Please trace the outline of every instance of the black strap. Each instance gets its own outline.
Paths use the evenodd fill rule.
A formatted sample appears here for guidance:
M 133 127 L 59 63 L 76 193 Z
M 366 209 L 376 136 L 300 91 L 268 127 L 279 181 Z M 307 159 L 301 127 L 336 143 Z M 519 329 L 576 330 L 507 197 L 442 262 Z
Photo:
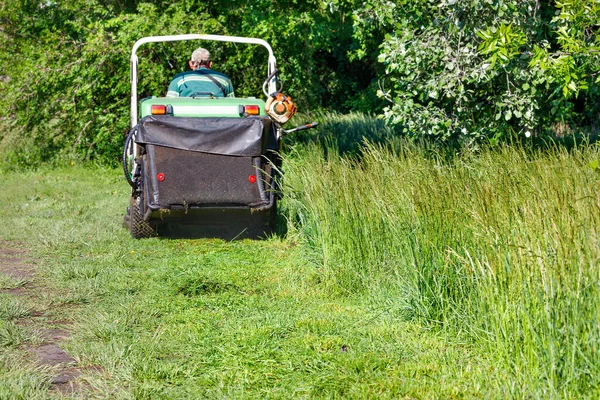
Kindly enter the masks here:
M 210 79 L 222 92 L 225 98 L 226 96 L 227 98 L 227 92 L 224 86 L 219 82 L 207 71 L 203 69 L 198 69 L 194 71 L 204 75 Z

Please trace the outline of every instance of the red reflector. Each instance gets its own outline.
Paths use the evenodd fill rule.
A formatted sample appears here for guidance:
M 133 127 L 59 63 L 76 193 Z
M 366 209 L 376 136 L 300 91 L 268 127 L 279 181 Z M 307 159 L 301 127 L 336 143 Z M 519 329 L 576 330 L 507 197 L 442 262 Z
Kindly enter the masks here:
M 245 112 L 250 115 L 259 115 L 260 113 L 260 109 L 258 105 L 245 105 L 244 108 Z
M 151 114 L 154 115 L 165 115 L 167 112 L 167 107 L 164 105 L 152 105 L 151 108 Z
M 165 175 L 162 173 L 158 173 L 157 176 L 158 181 L 163 182 L 165 179 Z
M 256 181 L 256 176 L 254 175 L 250 175 L 248 178 L 249 182 L 251 183 L 255 183 Z

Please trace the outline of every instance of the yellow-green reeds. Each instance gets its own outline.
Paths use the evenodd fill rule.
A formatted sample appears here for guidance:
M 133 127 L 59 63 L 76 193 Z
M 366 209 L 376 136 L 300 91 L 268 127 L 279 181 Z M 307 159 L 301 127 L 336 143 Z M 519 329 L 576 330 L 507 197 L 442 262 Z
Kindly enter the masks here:
M 596 145 L 567 150 L 558 147 L 536 150 L 505 146 L 445 158 L 433 156 L 422 147 L 405 142 L 394 146 L 366 145 L 359 157 L 343 158 L 330 148 L 327 157 L 319 146 L 309 146 L 286 161 L 290 213 L 300 232 L 312 246 L 325 282 L 334 290 L 354 295 L 386 296 L 403 318 L 419 320 L 433 327 L 462 334 L 494 356 L 499 361 L 490 381 L 504 386 L 508 397 L 575 397 L 600 391 L 600 193 L 600 172 L 594 169 L 600 154 Z

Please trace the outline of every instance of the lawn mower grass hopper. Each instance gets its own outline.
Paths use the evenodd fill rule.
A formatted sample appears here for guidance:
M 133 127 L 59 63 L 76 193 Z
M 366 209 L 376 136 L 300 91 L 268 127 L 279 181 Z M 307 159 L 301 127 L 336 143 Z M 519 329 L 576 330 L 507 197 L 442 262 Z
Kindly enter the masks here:
M 168 236 L 217 237 L 228 239 L 247 237 L 263 237 L 275 231 L 277 224 L 277 201 L 280 197 L 281 160 L 279 154 L 282 135 L 293 131 L 315 127 L 315 123 L 284 131 L 281 126 L 293 116 L 296 109 L 292 99 L 282 94 L 278 82 L 275 57 L 269 44 L 260 39 L 214 35 L 189 34 L 183 35 L 144 37 L 133 45 L 131 57 L 131 128 L 125 141 L 122 160 L 126 179 L 131 186 L 131 197 L 124 224 L 134 238 L 145 238 L 157 235 Z M 255 98 L 216 97 L 211 93 L 199 93 L 190 97 L 150 97 L 140 101 L 138 115 L 137 82 L 138 59 L 136 53 L 140 46 L 147 43 L 180 41 L 197 40 L 222 41 L 260 45 L 267 49 L 269 54 L 266 79 L 262 87 L 268 101 Z

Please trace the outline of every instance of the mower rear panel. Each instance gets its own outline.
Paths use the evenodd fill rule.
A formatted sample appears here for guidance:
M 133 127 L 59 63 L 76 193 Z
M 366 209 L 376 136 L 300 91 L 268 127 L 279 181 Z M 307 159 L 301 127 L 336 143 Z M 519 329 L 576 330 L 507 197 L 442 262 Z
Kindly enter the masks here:
M 219 230 L 224 238 L 241 232 L 241 237 L 270 233 L 273 227 L 269 224 L 274 221 L 276 188 L 273 175 L 278 165 L 278 142 L 274 125 L 267 116 L 204 117 L 176 115 L 178 107 L 199 107 L 201 113 L 212 106 L 204 106 L 202 100 L 190 99 L 174 99 L 170 104 L 175 115 L 149 115 L 139 121 L 135 142 L 141 149 L 141 177 L 140 210 L 142 217 L 162 235 L 172 231 L 175 224 L 190 229 L 194 226 L 212 237 Z M 209 99 L 205 102 L 209 104 L 219 103 L 218 108 L 226 106 L 238 108 L 249 104 L 246 99 L 234 99 L 224 102 L 220 99 Z M 151 99 L 150 103 L 165 104 L 162 99 Z M 245 226 L 245 230 L 236 233 L 236 225 Z M 255 100 L 253 105 L 261 105 L 261 100 Z M 234 229 L 228 234 L 227 227 Z

